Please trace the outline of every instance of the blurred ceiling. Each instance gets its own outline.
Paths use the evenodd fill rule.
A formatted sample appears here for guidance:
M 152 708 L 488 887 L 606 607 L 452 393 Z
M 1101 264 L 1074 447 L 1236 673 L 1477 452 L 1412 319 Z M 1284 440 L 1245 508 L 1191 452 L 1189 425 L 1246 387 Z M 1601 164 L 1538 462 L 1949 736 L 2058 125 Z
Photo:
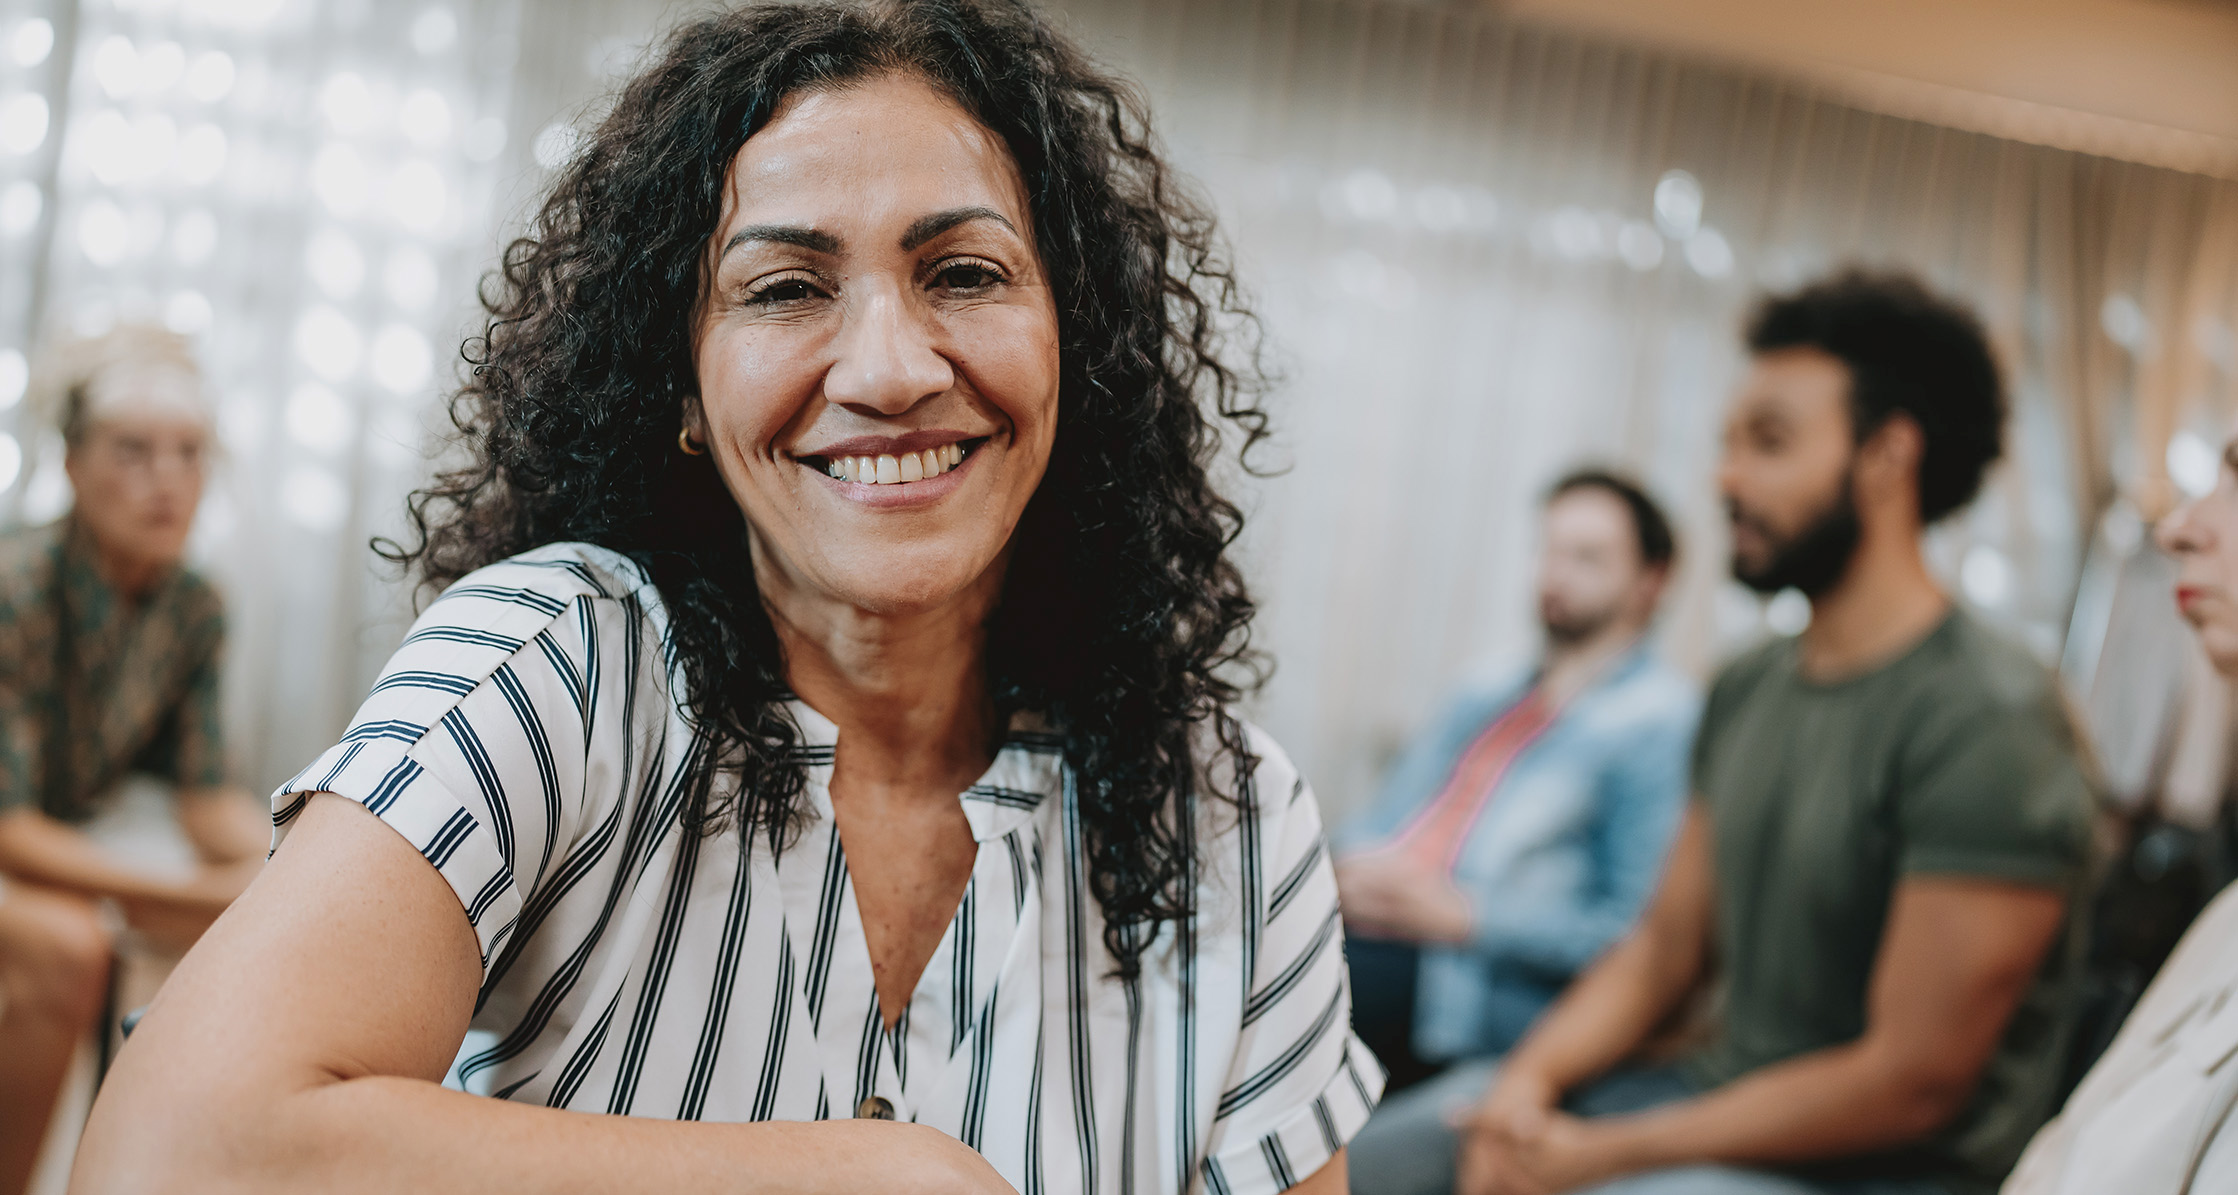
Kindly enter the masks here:
M 1758 0 L 1493 0 L 1493 8 L 1519 21 L 1579 28 L 1804 77 L 1861 106 L 2005 136 L 2216 174 L 2238 175 L 2238 0 Z

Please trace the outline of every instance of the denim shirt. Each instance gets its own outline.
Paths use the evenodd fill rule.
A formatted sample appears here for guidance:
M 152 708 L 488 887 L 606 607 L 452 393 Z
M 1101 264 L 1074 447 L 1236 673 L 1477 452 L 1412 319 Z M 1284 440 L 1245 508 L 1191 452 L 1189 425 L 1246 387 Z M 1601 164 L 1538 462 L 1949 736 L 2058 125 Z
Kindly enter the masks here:
M 1631 928 L 1655 886 L 1687 796 L 1688 759 L 1701 705 L 1699 686 L 1644 647 L 1635 648 L 1563 707 L 1553 722 L 1512 761 L 1459 851 L 1453 879 L 1474 905 L 1475 935 L 1468 943 L 1423 946 L 1416 993 L 1413 1048 L 1424 1059 L 1446 1060 L 1504 1052 L 1577 973 Z M 1530 667 L 1465 693 L 1404 753 L 1376 800 L 1338 834 L 1339 851 L 1359 851 L 1386 842 L 1441 790 L 1474 738 L 1529 691 L 1538 673 Z

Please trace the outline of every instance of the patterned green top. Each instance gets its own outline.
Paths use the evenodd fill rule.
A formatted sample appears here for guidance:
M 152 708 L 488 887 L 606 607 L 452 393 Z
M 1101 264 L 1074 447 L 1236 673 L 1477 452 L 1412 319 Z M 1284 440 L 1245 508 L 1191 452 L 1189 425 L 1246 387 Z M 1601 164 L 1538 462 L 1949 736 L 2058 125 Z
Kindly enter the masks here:
M 184 787 L 212 786 L 226 781 L 219 703 L 219 676 L 224 636 L 223 608 L 216 591 L 193 570 L 178 568 L 138 602 L 114 590 L 94 568 L 92 544 L 71 519 L 0 534 L 0 811 L 32 803 L 62 821 L 82 822 L 99 812 L 99 801 L 127 771 L 151 772 Z

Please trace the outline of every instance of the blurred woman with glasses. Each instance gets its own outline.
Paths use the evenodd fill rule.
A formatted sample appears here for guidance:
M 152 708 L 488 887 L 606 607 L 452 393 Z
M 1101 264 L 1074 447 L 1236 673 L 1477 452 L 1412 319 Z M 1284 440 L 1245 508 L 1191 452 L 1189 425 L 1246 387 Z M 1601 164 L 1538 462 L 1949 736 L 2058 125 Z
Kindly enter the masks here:
M 97 903 L 114 902 L 135 928 L 182 948 L 240 892 L 263 855 L 269 832 L 253 804 L 227 783 L 219 722 L 218 682 L 225 624 L 217 592 L 182 561 L 205 479 L 212 424 L 199 370 L 184 339 L 164 330 L 129 326 L 59 348 L 41 368 L 33 399 L 60 430 L 75 504 L 61 520 L 0 535 L 0 1044 L 0 1192 L 19 1190 L 28 1178 L 73 1052 L 103 1007 L 110 956 L 109 931 Z M 86 826 L 116 805 L 127 772 L 152 773 L 171 786 L 171 810 L 201 863 L 192 876 L 165 874 L 114 856 Z

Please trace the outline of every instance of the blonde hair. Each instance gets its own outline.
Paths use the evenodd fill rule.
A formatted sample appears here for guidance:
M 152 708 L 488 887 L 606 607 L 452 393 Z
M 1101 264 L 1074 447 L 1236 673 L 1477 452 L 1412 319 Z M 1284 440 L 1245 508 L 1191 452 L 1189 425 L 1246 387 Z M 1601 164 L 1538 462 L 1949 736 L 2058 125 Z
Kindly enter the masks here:
M 189 399 L 196 413 L 207 419 L 211 413 L 202 388 L 202 370 L 187 337 L 154 324 L 123 324 L 101 335 L 64 341 L 47 349 L 32 377 L 26 395 L 38 420 L 59 430 L 66 444 L 76 448 L 92 421 L 102 383 L 128 375 L 150 376 L 171 375 L 186 384 L 175 396 Z

